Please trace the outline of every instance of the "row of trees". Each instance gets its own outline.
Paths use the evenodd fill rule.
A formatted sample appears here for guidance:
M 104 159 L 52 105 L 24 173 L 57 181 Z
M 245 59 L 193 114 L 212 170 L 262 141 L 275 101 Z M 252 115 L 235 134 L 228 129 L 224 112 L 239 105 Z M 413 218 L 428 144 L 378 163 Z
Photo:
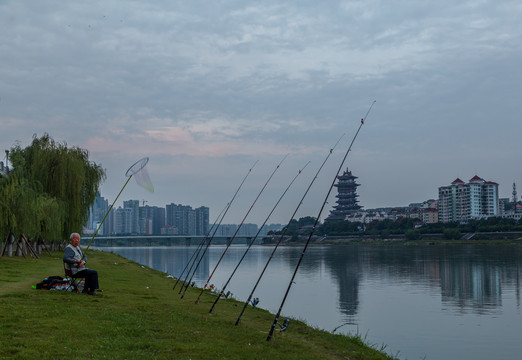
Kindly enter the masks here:
M 40 242 L 44 239 L 51 243 L 56 244 L 67 238 L 71 232 L 79 232 L 87 219 L 90 205 L 93 203 L 100 184 L 105 178 L 105 171 L 99 165 L 89 161 L 87 151 L 78 147 L 68 147 L 66 143 L 58 143 L 47 134 L 39 138 L 35 135 L 30 146 L 23 148 L 16 144 L 10 151 L 11 171 L 5 176 L 0 176 L 0 235 L 5 244 L 0 248 L 2 256 L 19 239 L 29 239 Z
M 343 236 L 358 235 L 371 235 L 386 238 L 392 235 L 404 235 L 407 239 L 414 240 L 420 239 L 423 235 L 432 234 L 440 234 L 447 239 L 460 239 L 465 233 L 508 232 L 518 232 L 522 231 L 522 220 L 517 221 L 513 219 L 497 217 L 491 217 L 486 219 L 470 220 L 465 223 L 451 222 L 453 223 L 444 223 L 426 224 L 417 228 L 414 226 L 422 221 L 419 219 L 413 219 L 404 217 L 396 220 L 387 219 L 380 221 L 374 221 L 368 224 L 364 224 L 356 222 L 342 221 L 330 221 L 320 224 L 315 231 L 315 235 Z M 295 238 L 299 235 L 308 234 L 309 232 L 307 225 L 314 224 L 316 218 L 310 217 L 305 217 L 298 220 L 292 220 L 289 225 L 286 234 Z M 280 234 L 280 232 L 275 232 L 271 234 Z

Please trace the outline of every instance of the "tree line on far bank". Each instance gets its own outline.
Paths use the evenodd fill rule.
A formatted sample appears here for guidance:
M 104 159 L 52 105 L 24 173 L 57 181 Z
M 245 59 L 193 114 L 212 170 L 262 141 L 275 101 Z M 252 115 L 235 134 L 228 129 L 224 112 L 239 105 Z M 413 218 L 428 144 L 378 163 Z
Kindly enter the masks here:
M 422 223 L 420 219 L 402 217 L 395 220 L 387 219 L 378 221 L 378 220 L 373 221 L 368 224 L 364 224 L 359 222 L 339 221 L 327 221 L 319 225 L 315 230 L 314 235 L 321 236 L 371 236 L 384 239 L 394 236 L 403 236 L 408 240 L 418 240 L 429 235 L 438 235 L 445 239 L 452 240 L 461 239 L 465 234 L 476 233 L 505 232 L 522 232 L 522 220 L 517 221 L 513 219 L 498 217 L 491 217 L 484 219 L 469 220 L 465 223 L 452 222 L 448 223 L 439 223 L 418 225 Z M 289 236 L 295 241 L 300 236 L 307 236 L 315 222 L 315 218 L 307 216 L 297 220 L 295 219 L 289 223 L 285 236 Z M 269 232 L 268 235 L 280 235 L 282 231 L 276 232 Z
M 48 243 L 55 247 L 68 237 L 71 232 L 80 232 L 89 214 L 89 207 L 93 203 L 100 184 L 105 178 L 105 170 L 95 163 L 89 160 L 87 151 L 78 147 L 68 147 L 66 143 L 58 143 L 46 134 L 39 138 L 34 134 L 32 144 L 24 148 L 19 145 L 12 147 L 10 151 L 11 172 L 4 176 L 0 175 L 0 256 L 11 255 L 12 251 L 25 256 L 27 249 Z

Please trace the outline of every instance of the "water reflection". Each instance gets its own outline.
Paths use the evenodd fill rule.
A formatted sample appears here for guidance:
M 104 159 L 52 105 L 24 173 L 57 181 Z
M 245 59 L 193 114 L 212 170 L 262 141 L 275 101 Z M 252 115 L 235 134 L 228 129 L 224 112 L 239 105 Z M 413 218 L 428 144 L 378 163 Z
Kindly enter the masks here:
M 192 258 L 195 248 L 185 247 L 170 247 L 166 248 L 160 247 L 110 247 L 108 248 L 99 248 L 99 249 L 113 252 L 127 258 L 157 270 L 164 272 L 173 276 L 177 276 L 182 273 L 186 265 Z M 209 276 L 209 255 L 203 257 L 199 266 L 194 275 L 198 280 Z
M 328 272 L 327 276 L 337 282 L 340 312 L 348 316 L 357 314 L 360 301 L 359 296 L 361 282 L 396 284 L 411 284 L 421 289 L 429 288 L 440 292 L 441 300 L 447 309 L 460 312 L 489 313 L 502 307 L 502 287 L 510 287 L 516 290 L 517 307 L 520 307 L 521 247 L 505 245 L 493 246 L 467 246 L 323 246 L 310 248 L 300 269 L 303 278 L 309 278 L 317 275 L 319 269 L 324 269 Z M 109 248 L 121 255 L 177 277 L 183 270 L 196 247 L 141 248 Z M 255 279 L 272 249 L 267 247 L 257 247 L 245 260 L 245 265 L 241 267 L 243 273 L 248 273 L 251 279 Z M 273 266 L 282 266 L 288 277 L 293 270 L 302 249 L 292 247 L 282 249 L 274 260 Z M 198 284 L 206 280 L 215 263 L 214 258 L 220 254 L 223 247 L 212 247 L 203 259 L 194 277 Z M 229 254 L 224 259 L 222 272 L 226 273 L 228 267 L 234 267 L 244 250 L 244 246 L 231 247 Z
M 412 283 L 421 288 L 426 287 L 440 291 L 442 302 L 450 309 L 464 313 L 468 312 L 485 313 L 498 310 L 502 305 L 502 287 L 510 287 L 516 290 L 517 307 L 520 307 L 521 246 L 467 246 L 446 246 L 407 247 L 401 246 L 346 246 L 341 249 L 334 247 L 328 248 L 324 262 L 337 282 L 340 290 L 339 302 L 343 313 L 349 315 L 356 315 L 359 304 L 359 289 L 363 276 L 369 281 L 388 282 L 396 284 Z

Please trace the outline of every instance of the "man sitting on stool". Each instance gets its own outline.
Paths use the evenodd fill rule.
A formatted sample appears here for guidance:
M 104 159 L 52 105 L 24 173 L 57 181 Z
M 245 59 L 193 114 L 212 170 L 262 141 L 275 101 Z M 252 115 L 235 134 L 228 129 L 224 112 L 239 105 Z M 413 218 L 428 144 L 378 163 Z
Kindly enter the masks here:
M 66 269 L 71 271 L 73 277 L 80 277 L 85 278 L 85 287 L 84 292 L 90 295 L 99 295 L 94 291 L 99 288 L 98 281 L 98 275 L 97 271 L 85 267 L 87 260 L 87 256 L 83 254 L 83 252 L 80 247 L 80 236 L 77 232 L 70 235 L 70 244 L 65 249 L 63 257 L 63 261 L 65 264 Z

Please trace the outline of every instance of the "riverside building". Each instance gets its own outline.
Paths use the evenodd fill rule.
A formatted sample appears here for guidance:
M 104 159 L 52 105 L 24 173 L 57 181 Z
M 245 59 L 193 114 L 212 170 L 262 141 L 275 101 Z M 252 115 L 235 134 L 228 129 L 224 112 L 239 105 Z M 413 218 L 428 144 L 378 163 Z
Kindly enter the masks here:
M 486 218 L 499 215 L 499 208 L 498 183 L 487 181 L 476 175 L 466 183 L 457 177 L 449 186 L 439 187 L 439 221 L 444 223 L 451 222 L 463 222 L 474 219 Z

